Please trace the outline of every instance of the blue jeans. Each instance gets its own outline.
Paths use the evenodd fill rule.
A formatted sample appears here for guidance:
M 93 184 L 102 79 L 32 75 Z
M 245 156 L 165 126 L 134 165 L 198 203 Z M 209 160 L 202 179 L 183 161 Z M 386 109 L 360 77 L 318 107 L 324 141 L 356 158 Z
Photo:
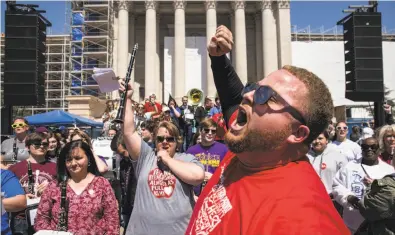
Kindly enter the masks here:
M 192 124 L 186 124 L 184 125 L 183 136 L 183 143 L 182 152 L 186 152 L 190 145 L 191 145 L 191 141 L 193 136 L 192 129 Z

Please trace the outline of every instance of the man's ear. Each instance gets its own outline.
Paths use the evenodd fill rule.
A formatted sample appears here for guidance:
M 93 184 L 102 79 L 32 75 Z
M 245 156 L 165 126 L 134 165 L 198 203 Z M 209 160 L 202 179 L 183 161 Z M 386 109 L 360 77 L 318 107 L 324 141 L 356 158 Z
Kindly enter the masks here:
M 292 144 L 296 144 L 303 143 L 308 137 L 310 133 L 310 131 L 308 127 L 304 125 L 300 125 L 295 132 L 294 132 L 288 137 L 287 141 Z

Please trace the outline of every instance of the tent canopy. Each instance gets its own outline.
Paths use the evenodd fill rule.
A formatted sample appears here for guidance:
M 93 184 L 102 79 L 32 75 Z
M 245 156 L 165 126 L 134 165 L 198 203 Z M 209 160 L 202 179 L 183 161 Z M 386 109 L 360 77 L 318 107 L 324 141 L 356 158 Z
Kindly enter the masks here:
M 34 115 L 25 117 L 26 119 L 29 123 L 29 125 L 39 126 L 40 125 L 69 125 L 84 126 L 103 127 L 103 123 L 94 121 L 90 119 L 78 116 L 61 110 L 56 110 L 54 111 L 48 112 Z

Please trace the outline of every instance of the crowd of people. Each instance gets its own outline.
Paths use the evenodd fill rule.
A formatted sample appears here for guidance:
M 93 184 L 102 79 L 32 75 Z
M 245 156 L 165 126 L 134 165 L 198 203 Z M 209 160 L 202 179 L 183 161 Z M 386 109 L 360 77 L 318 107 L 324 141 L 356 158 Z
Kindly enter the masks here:
M 385 106 L 387 124 L 378 128 L 364 123 L 361 130 L 353 130 L 350 136 L 347 124 L 343 120 L 333 124 L 333 102 L 328 87 L 314 74 L 302 68 L 287 65 L 256 83 L 243 85 L 226 54 L 232 50 L 233 42 L 232 32 L 224 26 L 219 26 L 208 47 L 218 98 L 205 97 L 202 106 L 189 104 L 188 96 L 183 97 L 180 105 L 172 98 L 165 104 L 159 104 L 154 93 L 141 103 L 133 101 L 133 85 L 121 82 L 121 93 L 128 86 L 122 127 L 112 124 L 117 112 L 113 101 L 108 101 L 103 118 L 103 134 L 109 141 L 107 147 L 114 154 L 110 159 L 102 155 L 87 132 L 81 129 L 60 127 L 54 132 L 40 126 L 32 132 L 25 118 L 16 118 L 12 124 L 16 136 L 2 142 L 1 148 L 2 234 L 31 234 L 42 231 L 65 231 L 75 234 L 120 234 L 122 227 L 124 234 L 142 235 L 209 234 L 233 235 L 290 234 L 395 234 L 395 174 L 393 157 L 395 146 L 395 126 L 393 122 L 392 107 Z

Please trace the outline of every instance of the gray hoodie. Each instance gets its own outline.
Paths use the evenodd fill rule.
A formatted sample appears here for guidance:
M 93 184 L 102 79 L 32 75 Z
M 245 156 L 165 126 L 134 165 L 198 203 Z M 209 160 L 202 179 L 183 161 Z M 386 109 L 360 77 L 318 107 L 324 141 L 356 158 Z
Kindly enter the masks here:
M 347 157 L 338 150 L 335 146 L 328 144 L 325 150 L 320 154 L 315 153 L 311 148 L 307 155 L 311 164 L 321 179 L 328 193 L 328 194 L 332 193 L 332 188 L 333 180 L 335 176 L 337 171 L 348 163 Z

